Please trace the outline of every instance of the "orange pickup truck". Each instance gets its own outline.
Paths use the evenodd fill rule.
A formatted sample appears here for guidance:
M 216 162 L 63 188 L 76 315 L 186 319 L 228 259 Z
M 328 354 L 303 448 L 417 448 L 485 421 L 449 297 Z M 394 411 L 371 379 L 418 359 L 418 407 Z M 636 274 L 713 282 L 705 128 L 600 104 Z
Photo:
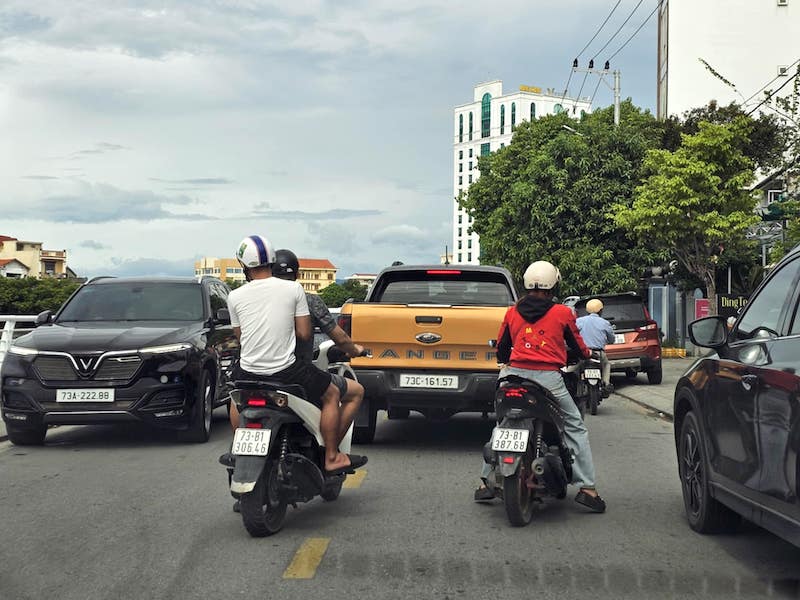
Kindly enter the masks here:
M 371 443 L 375 434 L 377 410 L 386 409 L 390 418 L 406 418 L 413 409 L 430 418 L 444 419 L 458 412 L 492 412 L 495 385 L 498 369 L 495 350 L 490 344 L 496 337 L 507 308 L 516 302 L 517 296 L 510 273 L 503 268 L 484 266 L 400 266 L 385 268 L 377 277 L 363 303 L 347 303 L 342 307 L 338 323 L 353 339 L 371 351 L 373 357 L 353 359 L 351 364 L 365 390 L 365 399 L 355 423 L 355 440 L 360 443 Z

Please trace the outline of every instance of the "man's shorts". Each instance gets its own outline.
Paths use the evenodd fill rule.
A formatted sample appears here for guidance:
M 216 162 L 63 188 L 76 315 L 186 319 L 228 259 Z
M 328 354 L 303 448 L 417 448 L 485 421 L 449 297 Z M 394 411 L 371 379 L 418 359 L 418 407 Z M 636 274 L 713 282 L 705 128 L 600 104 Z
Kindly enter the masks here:
M 322 371 L 315 366 L 304 363 L 297 359 L 292 365 L 283 370 L 271 375 L 256 374 L 248 372 L 238 366 L 233 375 L 233 380 L 251 378 L 257 380 L 277 380 L 289 384 L 296 384 L 301 386 L 305 389 L 308 401 L 320 408 L 322 407 L 321 398 L 331 383 L 333 378 L 332 374 Z M 337 387 L 341 390 L 340 385 L 336 383 Z
M 347 380 L 342 376 L 336 373 L 331 373 L 332 382 L 338 389 L 340 393 L 340 400 L 343 399 L 347 392 Z

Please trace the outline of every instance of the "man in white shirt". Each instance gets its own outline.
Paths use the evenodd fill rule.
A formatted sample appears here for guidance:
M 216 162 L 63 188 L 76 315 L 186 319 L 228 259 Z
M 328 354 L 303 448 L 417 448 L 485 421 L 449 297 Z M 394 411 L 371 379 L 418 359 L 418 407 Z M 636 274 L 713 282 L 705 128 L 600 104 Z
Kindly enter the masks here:
M 299 283 L 280 279 L 272 276 L 272 266 L 275 262 L 275 252 L 269 241 L 260 236 L 250 236 L 242 241 L 237 251 L 237 258 L 245 270 L 249 282 L 230 293 L 228 297 L 228 307 L 234 332 L 240 340 L 240 362 L 233 379 L 263 378 L 276 379 L 285 383 L 300 384 L 306 391 L 307 399 L 321 408 L 320 430 L 325 444 L 325 471 L 329 474 L 347 472 L 366 463 L 366 457 L 344 454 L 339 451 L 341 422 L 339 389 L 334 385 L 330 374 L 295 358 L 296 339 L 309 340 L 313 334 L 305 292 Z M 239 426 L 239 414 L 232 403 L 230 418 L 233 429 Z

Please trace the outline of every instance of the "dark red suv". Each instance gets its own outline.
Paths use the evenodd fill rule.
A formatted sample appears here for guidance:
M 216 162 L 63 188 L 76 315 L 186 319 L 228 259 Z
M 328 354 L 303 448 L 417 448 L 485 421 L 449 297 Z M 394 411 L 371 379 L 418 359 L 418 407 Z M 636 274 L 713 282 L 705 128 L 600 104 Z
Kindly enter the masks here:
M 652 320 L 642 297 L 635 293 L 629 293 L 589 296 L 565 303 L 573 305 L 579 317 L 586 315 L 586 303 L 593 298 L 599 298 L 604 304 L 602 316 L 610 322 L 615 332 L 615 342 L 606 346 L 605 350 L 612 367 L 612 372 L 624 372 L 629 377 L 634 377 L 640 372 L 646 372 L 649 384 L 660 384 L 662 380 L 661 345 L 659 328 L 656 322 Z

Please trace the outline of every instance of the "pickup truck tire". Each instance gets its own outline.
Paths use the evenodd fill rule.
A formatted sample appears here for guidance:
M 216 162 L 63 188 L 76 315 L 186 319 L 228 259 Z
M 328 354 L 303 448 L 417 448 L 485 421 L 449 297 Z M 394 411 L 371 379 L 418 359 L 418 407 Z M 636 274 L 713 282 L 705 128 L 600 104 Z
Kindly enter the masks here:
M 409 418 L 410 414 L 410 409 L 404 408 L 389 408 L 387 411 L 388 419 L 392 420 L 399 419 L 405 419 Z
M 375 436 L 377 421 L 377 409 L 370 405 L 368 407 L 368 424 L 362 427 L 356 426 L 354 427 L 353 436 L 353 442 L 357 444 L 369 444 L 373 442 Z

